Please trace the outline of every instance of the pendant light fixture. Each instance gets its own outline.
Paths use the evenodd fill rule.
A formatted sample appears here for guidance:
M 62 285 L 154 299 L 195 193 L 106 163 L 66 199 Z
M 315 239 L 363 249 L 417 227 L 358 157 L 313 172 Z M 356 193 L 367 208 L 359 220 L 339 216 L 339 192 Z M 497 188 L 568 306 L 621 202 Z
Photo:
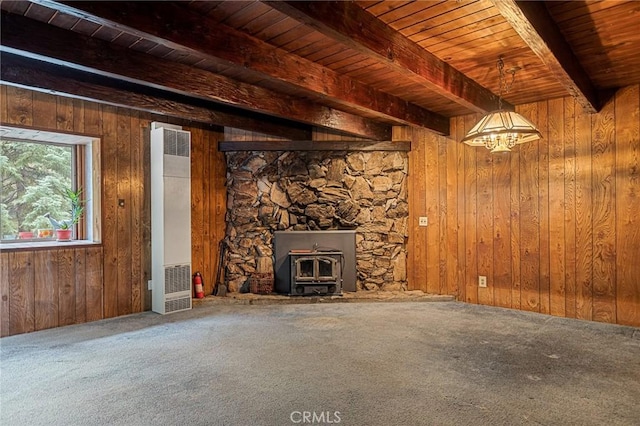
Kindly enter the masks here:
M 508 92 L 515 80 L 515 74 L 518 68 L 514 68 L 508 71 L 512 76 L 510 84 L 505 82 L 505 76 L 504 63 L 501 55 L 498 60 L 497 65 L 500 83 L 498 103 L 498 110 L 489 113 L 482 118 L 467 134 L 461 141 L 471 146 L 484 146 L 493 153 L 500 152 L 509 152 L 516 145 L 536 140 L 541 138 L 541 134 L 534 124 L 521 115 L 513 111 L 506 111 L 502 109 L 502 94 Z

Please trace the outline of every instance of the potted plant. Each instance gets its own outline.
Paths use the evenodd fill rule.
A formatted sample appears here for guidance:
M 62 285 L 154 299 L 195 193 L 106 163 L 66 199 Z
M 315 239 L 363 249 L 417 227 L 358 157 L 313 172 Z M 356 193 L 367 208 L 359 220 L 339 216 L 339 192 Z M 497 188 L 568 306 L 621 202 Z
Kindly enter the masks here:
M 82 189 L 74 190 L 70 188 L 65 188 L 64 195 L 69 201 L 71 205 L 70 214 L 70 219 L 57 222 L 58 227 L 56 229 L 57 241 L 67 241 L 71 240 L 74 225 L 78 223 L 84 211 L 84 200 L 81 200 Z
M 18 235 L 18 239 L 32 239 L 33 237 L 34 236 L 32 231 L 19 231 Z

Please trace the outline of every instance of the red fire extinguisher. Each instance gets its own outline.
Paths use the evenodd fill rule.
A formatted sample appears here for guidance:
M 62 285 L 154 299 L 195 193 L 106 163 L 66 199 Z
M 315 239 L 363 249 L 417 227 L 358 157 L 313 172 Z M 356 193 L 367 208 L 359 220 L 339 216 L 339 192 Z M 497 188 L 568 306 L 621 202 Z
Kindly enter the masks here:
M 196 272 L 193 277 L 194 289 L 196 298 L 200 299 L 204 298 L 203 283 L 201 274 L 198 272 Z

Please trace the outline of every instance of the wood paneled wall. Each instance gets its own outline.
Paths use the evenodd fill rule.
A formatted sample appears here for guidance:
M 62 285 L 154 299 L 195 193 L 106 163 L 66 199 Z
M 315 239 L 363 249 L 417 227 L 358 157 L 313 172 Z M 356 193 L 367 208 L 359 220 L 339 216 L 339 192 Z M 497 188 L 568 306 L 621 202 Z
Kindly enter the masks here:
M 640 325 L 640 216 L 640 89 L 637 85 L 621 89 L 599 114 L 584 114 L 571 97 L 520 106 L 519 111 L 539 125 L 545 138 L 503 156 L 457 143 L 479 117 L 459 117 L 452 120 L 452 140 L 414 129 L 410 159 L 410 226 L 408 269 L 411 288 L 442 294 L 454 294 L 464 301 L 621 324 Z M 136 312 L 150 308 L 146 284 L 150 276 L 149 253 L 150 249 L 148 129 L 151 120 L 166 121 L 137 111 L 0 86 L 0 122 L 92 134 L 102 137 L 103 219 L 103 245 L 96 247 L 60 248 L 49 250 L 3 251 L 0 255 L 0 331 L 2 336 Z M 212 292 L 219 240 L 223 237 L 226 202 L 224 157 L 215 149 L 222 133 L 193 125 L 184 128 L 192 132 L 192 212 L 193 270 L 203 272 L 206 293 Z M 477 288 L 478 275 L 488 276 L 488 288 Z M 429 227 L 418 228 L 418 216 L 429 216 Z
M 508 154 L 490 154 L 485 148 L 471 148 L 459 142 L 480 116 L 459 117 L 451 120 L 451 139 L 414 129 L 410 157 L 410 226 L 408 267 L 411 287 L 433 293 L 458 295 L 458 300 L 590 320 L 640 326 L 640 102 L 639 85 L 620 89 L 598 114 L 585 114 L 570 97 L 523 105 L 517 110 L 538 125 L 543 134 L 543 140 L 524 145 Z M 429 226 L 423 229 L 417 226 L 419 216 L 429 216 Z M 488 288 L 478 288 L 478 275 L 488 276 Z
M 188 126 L 168 117 L 157 117 L 137 111 L 4 86 L 0 86 L 0 119 L 2 123 L 91 134 L 102 138 L 102 243 L 98 248 L 8 251 L 1 253 L 2 267 L 0 327 L 3 336 L 80 322 L 124 315 L 150 309 L 150 299 L 146 284 L 150 277 L 150 224 L 149 127 L 151 121 L 171 121 L 192 132 L 192 212 L 193 270 L 200 270 L 205 278 L 205 291 L 211 293 L 217 262 L 218 242 L 224 234 L 224 212 L 226 201 L 224 156 L 217 152 L 217 141 L 222 138 L 222 132 L 192 125 Z
M 219 250 L 219 242 L 224 238 L 225 232 L 226 198 L 226 161 L 223 153 L 217 150 L 218 141 L 223 139 L 223 132 L 214 132 L 195 127 L 184 126 L 184 130 L 192 132 L 191 183 L 192 215 L 191 219 L 192 231 L 192 272 L 200 271 L 202 275 L 205 295 L 212 294 L 216 278 Z
M 0 335 L 5 336 L 96 320 L 104 318 L 103 309 L 103 288 L 102 270 L 103 254 L 102 247 L 79 247 L 44 250 L 0 252 L 1 274 L 0 281 L 2 300 L 0 315 Z
M 225 127 L 224 134 L 224 141 L 290 141 L 287 138 L 270 135 L 263 133 L 234 128 L 229 127 Z M 351 135 L 345 135 L 328 129 L 313 127 L 311 134 L 311 140 L 318 141 L 367 141 L 371 139 L 368 139 Z

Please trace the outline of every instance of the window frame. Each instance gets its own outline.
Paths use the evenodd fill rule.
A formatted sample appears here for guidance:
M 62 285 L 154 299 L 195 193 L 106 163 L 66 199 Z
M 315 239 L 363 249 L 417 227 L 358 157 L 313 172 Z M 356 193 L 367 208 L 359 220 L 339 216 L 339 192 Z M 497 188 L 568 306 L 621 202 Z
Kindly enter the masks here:
M 28 248 L 38 248 L 101 244 L 101 138 L 94 135 L 56 130 L 39 129 L 34 127 L 0 124 L 0 137 L 4 140 L 32 143 L 43 143 L 52 145 L 72 147 L 72 187 L 84 189 L 82 198 L 86 200 L 84 214 L 73 230 L 74 238 L 70 241 L 58 241 L 54 239 L 46 239 L 2 240 L 0 235 L 0 249 L 5 250 Z

